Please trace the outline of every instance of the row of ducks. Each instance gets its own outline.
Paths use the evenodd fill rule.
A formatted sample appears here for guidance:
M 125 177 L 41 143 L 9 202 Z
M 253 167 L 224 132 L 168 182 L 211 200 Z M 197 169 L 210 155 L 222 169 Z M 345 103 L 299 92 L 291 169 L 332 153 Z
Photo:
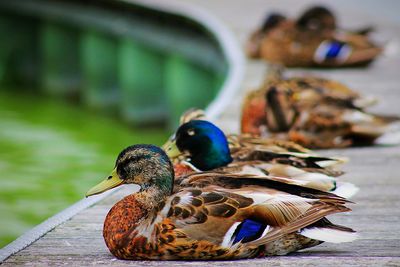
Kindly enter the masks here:
M 298 143 L 308 148 L 339 148 L 351 146 L 380 144 L 389 145 L 400 143 L 400 137 L 399 116 L 384 116 L 371 113 L 365 110 L 377 102 L 375 98 L 362 96 L 339 82 L 311 76 L 295 77 L 285 77 L 280 66 L 293 67 L 345 67 L 367 65 L 383 52 L 383 48 L 371 41 L 369 37 L 372 27 L 367 27 L 356 30 L 346 30 L 338 26 L 335 16 L 328 8 L 321 6 L 314 6 L 304 11 L 298 18 L 290 19 L 278 13 L 269 14 L 260 27 L 251 34 L 246 47 L 247 55 L 252 58 L 264 60 L 272 64 L 271 71 L 262 85 L 256 90 L 247 95 L 243 104 L 241 122 L 241 132 L 259 136 L 288 140 Z
M 252 258 L 273 255 L 283 255 L 326 242 L 339 243 L 352 241 L 358 236 L 353 229 L 330 222 L 326 217 L 333 214 L 350 211 L 348 199 L 358 192 L 356 185 L 338 179 L 343 173 L 338 166 L 347 159 L 336 157 L 322 157 L 308 148 L 327 148 L 382 143 L 390 125 L 399 119 L 394 116 L 384 116 L 368 113 L 365 109 L 376 102 L 374 98 L 364 97 L 338 82 L 314 77 L 285 77 L 280 67 L 273 67 L 264 84 L 246 96 L 243 106 L 241 121 L 241 134 L 226 135 L 219 127 L 207 120 L 203 111 L 192 109 L 182 115 L 179 128 L 162 148 L 152 145 L 140 144 L 127 147 L 118 155 L 113 172 L 102 182 L 88 191 L 87 196 L 95 195 L 124 184 L 136 184 L 140 186 L 140 191 L 125 197 L 113 206 L 106 217 L 103 230 L 104 240 L 111 253 L 119 259 L 183 260 L 219 260 Z M 279 14 L 271 14 L 259 29 L 251 35 L 247 48 L 248 55 L 288 66 L 313 66 L 334 67 L 367 64 L 383 51 L 368 39 L 369 29 L 346 31 L 338 28 L 334 16 L 328 9 L 321 7 L 312 7 L 296 20 L 290 20 Z
M 119 154 L 113 171 L 105 180 L 87 192 L 87 196 L 98 194 L 123 184 L 136 184 L 140 186 L 140 191 L 124 198 L 112 207 L 105 219 L 103 231 L 104 240 L 111 253 L 120 259 L 185 260 L 215 260 L 251 258 L 285 254 L 327 242 L 339 243 L 353 241 L 357 234 L 350 228 L 332 223 L 325 217 L 332 214 L 350 211 L 347 198 L 359 191 L 355 185 L 337 179 L 343 172 L 338 169 L 338 165 L 344 162 L 344 158 L 322 157 L 293 142 L 251 136 L 246 134 L 236 135 L 225 135 L 221 129 L 206 119 L 202 110 L 191 110 L 182 115 L 181 124 L 175 133 L 162 148 L 152 145 L 135 145 L 127 147 Z

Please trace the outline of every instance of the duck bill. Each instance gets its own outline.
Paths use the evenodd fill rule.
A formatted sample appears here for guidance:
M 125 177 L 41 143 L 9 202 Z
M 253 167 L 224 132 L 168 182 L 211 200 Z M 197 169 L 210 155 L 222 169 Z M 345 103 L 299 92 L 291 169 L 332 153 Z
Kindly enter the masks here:
M 106 191 L 116 187 L 120 185 L 124 182 L 118 175 L 115 168 L 109 176 L 104 180 L 103 181 L 92 188 L 86 193 L 86 197 L 87 197 L 105 192 Z
M 176 140 L 174 139 L 169 139 L 163 146 L 163 148 L 166 153 L 170 159 L 174 159 L 183 154 L 179 149 L 176 144 Z

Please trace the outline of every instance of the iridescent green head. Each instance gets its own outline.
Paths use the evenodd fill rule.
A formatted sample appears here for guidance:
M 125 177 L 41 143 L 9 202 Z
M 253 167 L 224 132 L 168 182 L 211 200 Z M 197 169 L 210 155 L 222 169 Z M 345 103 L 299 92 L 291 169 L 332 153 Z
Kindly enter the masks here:
M 216 126 L 210 122 L 201 120 L 192 120 L 180 126 L 177 131 L 173 140 L 170 141 L 164 146 L 168 155 L 173 158 L 183 153 L 189 154 L 190 162 L 197 168 L 204 171 L 213 169 L 225 166 L 232 161 L 227 139 L 223 132 Z

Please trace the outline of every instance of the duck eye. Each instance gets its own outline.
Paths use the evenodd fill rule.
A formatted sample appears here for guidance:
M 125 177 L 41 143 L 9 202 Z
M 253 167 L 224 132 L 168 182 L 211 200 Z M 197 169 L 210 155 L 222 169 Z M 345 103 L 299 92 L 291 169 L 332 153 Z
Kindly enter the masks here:
M 195 130 L 193 129 L 189 129 L 187 132 L 188 135 L 190 136 L 194 136 L 195 134 Z

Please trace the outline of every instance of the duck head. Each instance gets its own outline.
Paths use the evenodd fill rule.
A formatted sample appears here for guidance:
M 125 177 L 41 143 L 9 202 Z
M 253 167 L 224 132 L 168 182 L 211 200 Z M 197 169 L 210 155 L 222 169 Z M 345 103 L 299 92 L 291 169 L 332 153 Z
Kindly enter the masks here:
M 334 14 L 330 10 L 325 7 L 321 6 L 314 6 L 305 11 L 298 19 L 296 25 L 300 28 L 304 30 L 328 30 L 333 31 L 336 27 L 336 20 Z
M 92 188 L 86 193 L 86 197 L 93 195 L 99 194 L 108 190 L 124 184 L 135 184 L 140 186 L 142 191 L 154 187 L 166 194 L 170 194 L 172 190 L 174 174 L 172 165 L 168 157 L 162 149 L 156 146 L 139 144 L 127 147 L 121 152 L 117 158 L 114 169 L 108 177 L 100 183 Z
M 199 120 L 192 120 L 180 126 L 176 132 L 175 136 L 164 145 L 164 148 L 168 156 L 173 159 L 178 157 L 183 154 L 187 154 L 191 163 L 197 168 L 203 171 L 209 170 L 228 165 L 232 160 L 227 139 L 224 133 L 219 128 L 209 121 Z
M 283 21 L 286 19 L 284 16 L 278 13 L 270 13 L 265 19 L 262 24 L 260 29 L 261 29 L 262 32 L 265 33 L 272 29 L 276 27 Z

